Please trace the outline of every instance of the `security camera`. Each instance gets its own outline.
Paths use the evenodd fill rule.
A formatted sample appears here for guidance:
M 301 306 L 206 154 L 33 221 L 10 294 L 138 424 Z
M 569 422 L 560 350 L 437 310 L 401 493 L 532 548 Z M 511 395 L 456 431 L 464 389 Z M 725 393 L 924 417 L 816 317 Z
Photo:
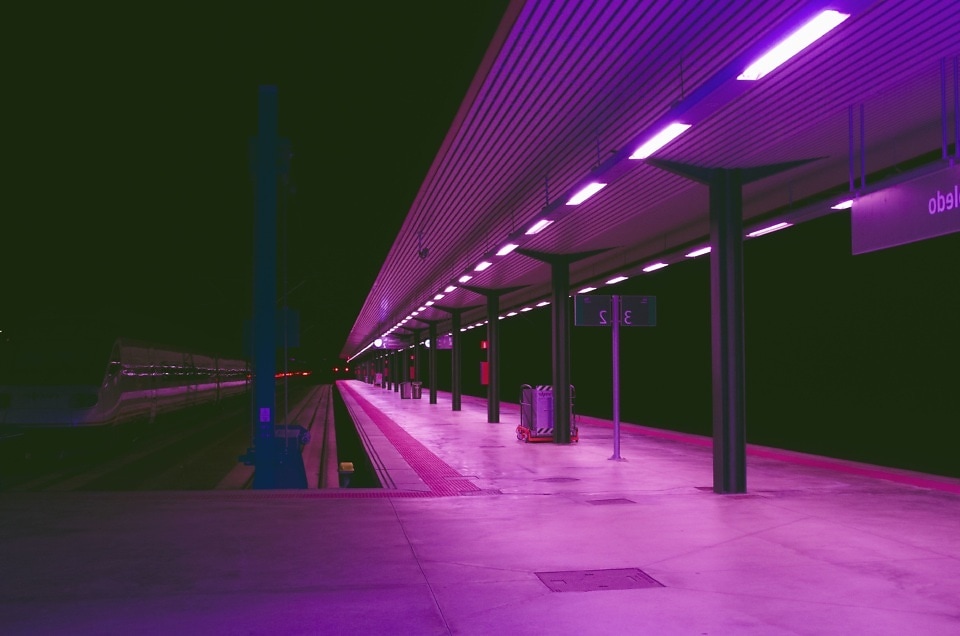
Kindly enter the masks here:
M 428 248 L 423 248 L 418 251 L 418 255 L 420 259 L 426 259 L 429 253 L 429 252 Z

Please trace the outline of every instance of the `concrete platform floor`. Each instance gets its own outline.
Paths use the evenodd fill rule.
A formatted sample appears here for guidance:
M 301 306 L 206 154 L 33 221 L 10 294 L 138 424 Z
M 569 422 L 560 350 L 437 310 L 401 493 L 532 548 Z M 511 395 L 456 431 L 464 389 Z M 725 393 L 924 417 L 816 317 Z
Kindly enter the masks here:
M 584 419 L 578 445 L 526 444 L 516 441 L 517 406 L 504 404 L 500 424 L 487 424 L 485 401 L 465 397 L 462 412 L 451 412 L 449 393 L 436 406 L 354 381 L 340 384 L 369 441 L 377 437 L 374 457 L 394 488 L 385 490 L 235 491 L 127 493 L 0 493 L 0 634 L 579 634 L 785 635 L 789 634 L 960 635 L 960 481 L 754 448 L 748 460 L 748 494 L 723 496 L 712 493 L 711 453 L 705 441 L 625 425 L 619 462 L 611 461 L 612 433 L 608 423 Z

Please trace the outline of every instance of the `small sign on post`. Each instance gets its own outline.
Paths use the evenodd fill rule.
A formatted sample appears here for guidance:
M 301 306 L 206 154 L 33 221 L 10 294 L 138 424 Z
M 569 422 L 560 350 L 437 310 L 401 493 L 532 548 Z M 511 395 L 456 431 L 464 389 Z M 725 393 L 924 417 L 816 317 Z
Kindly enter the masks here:
M 614 455 L 609 459 L 619 461 L 624 460 L 620 455 L 619 345 L 619 326 L 638 327 L 656 326 L 656 296 L 576 295 L 575 300 L 575 326 L 612 326 L 613 402 L 614 444 Z

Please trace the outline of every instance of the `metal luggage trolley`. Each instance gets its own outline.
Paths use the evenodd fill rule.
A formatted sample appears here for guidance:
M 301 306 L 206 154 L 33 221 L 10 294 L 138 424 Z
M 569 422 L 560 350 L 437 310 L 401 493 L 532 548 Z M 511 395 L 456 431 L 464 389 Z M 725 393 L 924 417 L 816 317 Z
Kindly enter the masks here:
M 526 442 L 548 442 L 553 441 L 554 424 L 553 419 L 553 391 L 551 385 L 538 385 L 534 387 L 524 383 L 521 387 L 520 400 L 520 424 L 516 430 L 517 439 Z M 578 430 L 574 405 L 575 401 L 575 387 L 570 384 L 570 405 L 571 441 L 578 442 Z

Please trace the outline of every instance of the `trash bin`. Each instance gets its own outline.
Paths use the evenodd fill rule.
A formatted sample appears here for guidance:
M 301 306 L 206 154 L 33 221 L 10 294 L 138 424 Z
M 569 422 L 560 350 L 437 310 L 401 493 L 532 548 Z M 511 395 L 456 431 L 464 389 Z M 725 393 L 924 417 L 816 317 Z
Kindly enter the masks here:
M 401 382 L 400 385 L 400 399 L 411 399 L 411 382 Z
M 410 383 L 411 387 L 411 397 L 414 399 L 421 399 L 422 387 L 422 383 L 415 381 Z
M 523 383 L 521 387 L 520 404 L 520 424 L 516 430 L 517 439 L 524 441 L 551 441 L 553 437 L 554 424 L 553 420 L 554 404 L 553 386 L 547 385 L 538 385 L 534 387 Z M 578 441 L 578 430 L 574 408 L 575 392 L 574 386 L 570 384 L 570 413 L 571 441 Z

